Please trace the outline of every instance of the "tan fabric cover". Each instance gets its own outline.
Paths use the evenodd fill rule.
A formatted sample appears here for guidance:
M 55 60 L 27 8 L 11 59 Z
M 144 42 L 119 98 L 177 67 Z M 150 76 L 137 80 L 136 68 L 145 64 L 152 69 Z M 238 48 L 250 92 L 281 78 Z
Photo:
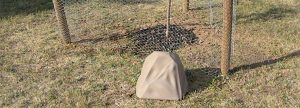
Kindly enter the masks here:
M 179 100 L 183 98 L 183 97 L 187 91 L 187 80 L 184 72 L 184 68 L 182 64 L 178 55 L 174 53 L 164 52 L 154 52 L 146 58 L 143 66 L 141 74 L 137 82 L 136 91 L 137 96 L 140 98 L 153 99 L 174 100 Z

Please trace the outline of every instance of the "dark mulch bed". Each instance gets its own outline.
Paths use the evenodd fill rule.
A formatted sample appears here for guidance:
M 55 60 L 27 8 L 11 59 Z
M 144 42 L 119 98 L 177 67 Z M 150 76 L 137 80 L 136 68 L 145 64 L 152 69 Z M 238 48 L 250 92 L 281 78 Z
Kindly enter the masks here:
M 122 48 L 123 50 L 128 51 L 134 54 L 148 54 L 154 51 L 170 51 L 168 52 L 174 51 L 185 45 L 189 45 L 198 42 L 198 37 L 191 31 L 193 30 L 188 30 L 180 26 L 175 25 L 171 25 L 170 28 L 170 34 L 167 38 L 166 33 L 166 26 L 162 25 L 159 25 L 152 27 L 135 31 L 136 32 L 129 33 L 126 38 L 127 38 L 131 41 L 126 46 Z

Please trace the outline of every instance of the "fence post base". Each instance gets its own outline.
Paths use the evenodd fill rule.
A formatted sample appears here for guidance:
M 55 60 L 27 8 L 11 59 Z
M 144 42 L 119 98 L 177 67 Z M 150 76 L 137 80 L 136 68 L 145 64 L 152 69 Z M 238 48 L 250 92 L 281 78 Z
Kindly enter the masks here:
M 223 16 L 223 23 L 224 29 L 223 27 L 224 32 L 222 40 L 222 49 L 221 66 L 221 71 L 223 76 L 227 76 L 229 72 L 230 68 L 231 52 L 231 48 L 232 24 L 233 5 L 233 0 L 223 0 L 223 7 L 224 11 Z
M 53 0 L 54 8 L 56 13 L 56 17 L 58 22 L 58 24 L 60 28 L 60 30 L 62 34 L 63 38 L 66 43 L 71 43 L 71 39 L 69 30 L 68 25 L 65 14 L 64 7 L 62 0 Z

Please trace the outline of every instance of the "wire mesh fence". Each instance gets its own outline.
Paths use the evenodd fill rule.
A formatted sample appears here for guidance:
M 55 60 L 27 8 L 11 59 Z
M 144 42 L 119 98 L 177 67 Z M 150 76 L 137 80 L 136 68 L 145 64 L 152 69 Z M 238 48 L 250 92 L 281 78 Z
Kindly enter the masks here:
M 113 50 L 117 53 L 132 53 L 130 54 L 145 56 L 154 51 L 166 51 L 175 52 L 179 54 L 184 63 L 187 68 L 206 68 L 205 72 L 211 73 L 216 73 L 220 72 L 221 45 L 223 14 L 223 0 L 209 0 L 205 1 L 201 0 L 189 0 L 188 11 L 184 8 L 186 0 L 172 0 L 170 30 L 170 36 L 166 38 L 168 2 L 163 0 L 62 0 L 66 17 L 71 35 L 72 42 L 86 44 L 95 44 L 101 47 Z M 57 2 L 61 0 L 53 0 Z

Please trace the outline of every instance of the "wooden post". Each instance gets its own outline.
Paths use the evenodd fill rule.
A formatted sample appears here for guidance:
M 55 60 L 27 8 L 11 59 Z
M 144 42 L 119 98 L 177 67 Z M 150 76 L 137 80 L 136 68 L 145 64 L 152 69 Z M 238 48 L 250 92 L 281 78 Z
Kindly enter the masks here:
M 184 10 L 184 12 L 188 12 L 189 10 L 189 2 L 191 1 L 187 0 L 184 0 L 183 6 Z
M 56 14 L 57 19 L 59 27 L 60 27 L 60 30 L 62 34 L 63 38 L 66 43 L 71 43 L 71 39 L 69 30 L 68 25 L 66 18 L 63 4 L 62 0 L 53 0 L 54 7 Z
M 231 57 L 230 59 L 231 52 L 231 48 L 232 24 L 233 5 L 233 0 L 223 0 L 223 7 L 224 11 L 223 16 L 223 24 L 224 28 L 223 29 L 223 34 L 224 32 L 222 39 L 222 48 L 221 67 L 221 71 L 223 75 L 223 76 L 227 76 L 229 72 L 230 67 L 230 63 Z

